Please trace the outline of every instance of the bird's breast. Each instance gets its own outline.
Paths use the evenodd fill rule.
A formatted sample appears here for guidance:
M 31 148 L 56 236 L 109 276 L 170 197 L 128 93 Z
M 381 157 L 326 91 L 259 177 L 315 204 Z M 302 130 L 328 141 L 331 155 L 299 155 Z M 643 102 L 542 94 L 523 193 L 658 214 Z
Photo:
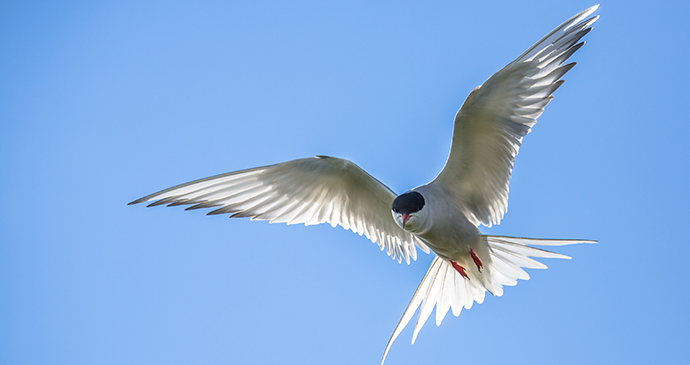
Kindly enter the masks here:
M 441 199 L 430 199 L 427 226 L 423 233 L 417 234 L 436 254 L 445 259 L 450 260 L 454 259 L 459 256 L 468 254 L 471 248 L 475 246 L 480 240 L 481 233 L 476 226 L 469 221 L 458 207 L 451 202 Z

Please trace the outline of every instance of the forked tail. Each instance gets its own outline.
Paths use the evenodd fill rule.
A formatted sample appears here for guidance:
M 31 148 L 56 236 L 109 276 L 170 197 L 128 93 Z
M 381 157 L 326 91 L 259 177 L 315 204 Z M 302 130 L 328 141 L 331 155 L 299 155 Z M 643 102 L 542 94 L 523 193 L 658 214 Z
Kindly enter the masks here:
M 475 301 L 481 304 L 485 297 L 486 289 L 480 280 L 472 280 L 464 278 L 447 260 L 436 257 L 413 296 L 386 347 L 381 364 L 385 361 L 386 356 L 393 342 L 411 320 L 417 308 L 421 306 L 412 339 L 413 344 L 420 330 L 427 320 L 436 305 L 436 325 L 440 325 L 448 310 L 452 308 L 453 315 L 458 316 L 463 308 L 470 309 Z M 533 247 L 530 245 L 545 246 L 557 246 L 584 243 L 597 243 L 590 240 L 568 240 L 538 239 L 500 236 L 483 236 L 490 249 L 491 260 L 490 269 L 485 271 L 492 277 L 488 278 L 493 286 L 493 292 L 497 297 L 503 294 L 502 285 L 513 286 L 517 284 L 517 279 L 529 280 L 529 276 L 522 268 L 546 269 L 546 265 L 529 257 L 570 259 L 570 257 L 560 254 Z

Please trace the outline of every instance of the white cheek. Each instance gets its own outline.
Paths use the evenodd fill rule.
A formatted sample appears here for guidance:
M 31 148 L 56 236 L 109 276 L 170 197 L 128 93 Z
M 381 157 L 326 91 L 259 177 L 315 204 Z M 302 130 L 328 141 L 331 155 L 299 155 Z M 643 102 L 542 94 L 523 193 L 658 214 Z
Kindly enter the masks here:
M 401 227 L 402 229 L 402 214 L 394 212 L 392 212 L 392 215 L 397 225 Z
M 412 215 L 405 225 L 405 230 L 416 234 L 420 234 L 427 230 L 425 229 L 426 223 L 426 216 L 420 212 L 415 213 L 417 214 Z

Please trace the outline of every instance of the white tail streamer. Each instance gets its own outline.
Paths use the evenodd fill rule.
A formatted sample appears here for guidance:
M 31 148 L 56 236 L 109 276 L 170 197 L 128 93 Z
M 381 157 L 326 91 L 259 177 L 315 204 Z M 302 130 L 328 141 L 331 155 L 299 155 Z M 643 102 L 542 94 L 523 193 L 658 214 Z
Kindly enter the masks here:
M 421 306 L 412 339 L 413 344 L 419 332 L 436 306 L 436 325 L 440 325 L 448 310 L 452 308 L 453 315 L 458 316 L 463 308 L 470 309 L 474 302 L 481 304 L 484 300 L 487 289 L 483 286 L 482 281 L 489 283 L 493 286 L 493 294 L 500 297 L 503 293 L 502 285 L 513 286 L 517 284 L 517 279 L 529 280 L 529 276 L 522 268 L 544 269 L 548 267 L 530 257 L 571 259 L 571 257 L 530 246 L 556 246 L 585 243 L 596 243 L 596 241 L 582 240 L 533 239 L 529 238 L 498 236 L 483 236 L 490 248 L 491 262 L 485 264 L 491 266 L 482 272 L 491 277 L 480 280 L 466 279 L 456 271 L 450 263 L 440 257 L 436 257 L 418 287 L 386 346 L 381 364 L 382 365 L 393 342 L 411 320 L 417 309 Z

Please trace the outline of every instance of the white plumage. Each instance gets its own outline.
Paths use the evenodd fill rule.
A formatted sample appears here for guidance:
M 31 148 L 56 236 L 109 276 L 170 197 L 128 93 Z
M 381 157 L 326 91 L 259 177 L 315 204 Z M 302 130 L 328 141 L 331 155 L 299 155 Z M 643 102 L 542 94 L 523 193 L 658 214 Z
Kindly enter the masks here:
M 469 310 L 474 302 L 483 303 L 486 291 L 498 296 L 503 295 L 502 285 L 515 285 L 518 279 L 528 280 L 529 276 L 522 268 L 547 268 L 533 258 L 567 258 L 569 257 L 529 246 L 551 246 L 593 242 L 586 240 L 550 240 L 482 235 L 476 226 L 499 224 L 507 209 L 508 185 L 514 161 L 522 142 L 553 97 L 552 93 L 563 83 L 562 78 L 576 63 L 563 63 L 585 43 L 578 43 L 598 17 L 586 18 L 599 7 L 593 6 L 567 20 L 470 93 L 455 117 L 451 149 L 446 165 L 433 181 L 399 196 L 352 162 L 334 157 L 318 156 L 214 176 L 173 187 L 147 196 L 130 203 L 153 202 L 149 205 L 192 205 L 186 209 L 214 208 L 209 214 L 227 214 L 272 222 L 340 225 L 370 239 L 398 261 L 416 259 L 416 246 L 428 253 L 430 248 L 437 255 L 410 302 L 385 349 L 382 364 L 394 340 L 420 308 L 412 343 L 436 307 L 436 325 L 440 324 L 449 310 L 457 317 L 463 307 Z

